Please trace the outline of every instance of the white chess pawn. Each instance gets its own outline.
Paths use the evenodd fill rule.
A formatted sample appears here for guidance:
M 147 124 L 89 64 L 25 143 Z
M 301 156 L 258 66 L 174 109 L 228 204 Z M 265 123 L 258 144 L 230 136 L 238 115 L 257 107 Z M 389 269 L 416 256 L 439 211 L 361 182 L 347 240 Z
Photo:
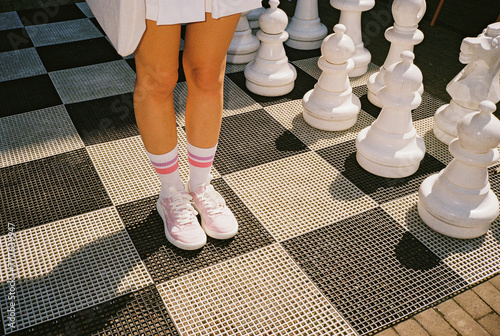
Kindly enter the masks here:
M 368 100 L 376 106 L 383 107 L 378 97 L 379 90 L 384 86 L 384 75 L 388 68 L 393 64 L 400 61 L 400 56 L 403 51 L 413 51 L 415 45 L 421 43 L 424 37 L 423 33 L 418 28 L 418 24 L 425 14 L 426 6 L 425 0 L 394 0 L 392 7 L 392 13 L 395 21 L 393 26 L 388 28 L 385 33 L 385 37 L 391 44 L 388 54 L 384 63 L 378 72 L 370 76 L 367 84 L 368 90 Z M 423 84 L 419 89 L 419 93 L 423 94 Z
M 449 148 L 454 158 L 445 169 L 438 174 L 433 175 L 424 180 L 419 190 L 418 212 L 423 221 L 434 230 L 450 237 L 466 239 L 478 237 L 486 233 L 499 213 L 499 201 L 489 185 L 487 167 L 497 162 L 499 158 L 498 146 L 500 142 L 500 121 L 492 115 L 496 108 L 494 103 L 490 101 L 484 101 L 479 104 L 480 112 L 468 114 L 459 122 L 457 129 L 458 137 L 451 142 Z
M 259 27 L 259 19 L 261 15 L 265 10 L 265 8 L 264 7 L 260 7 L 251 11 L 247 16 L 248 21 L 251 29 L 258 29 Z
M 323 72 L 314 88 L 305 94 L 302 101 L 303 107 L 303 116 L 305 121 L 310 125 L 321 130 L 332 131 L 346 130 L 353 126 L 356 122 L 361 106 L 360 102 L 357 96 L 352 93 L 352 88 L 349 81 L 348 72 L 354 68 L 354 63 L 351 57 L 355 50 L 355 45 L 351 38 L 345 34 L 346 29 L 344 25 L 338 24 L 334 26 L 334 33 L 325 38 L 321 46 L 322 56 L 319 58 L 318 65 Z
M 235 32 L 232 40 L 227 52 L 227 62 L 231 64 L 244 64 L 248 63 L 254 59 L 258 50 L 260 43 L 258 39 L 253 35 L 251 30 L 247 18 L 247 14 L 251 12 L 249 11 L 242 13 Z
M 375 3 L 375 0 L 330 0 L 330 5 L 341 11 L 339 23 L 345 25 L 346 29 L 347 29 L 346 34 L 353 39 L 356 49 L 352 58 L 355 64 L 354 69 L 349 74 L 350 77 L 355 77 L 360 76 L 367 72 L 367 67 L 371 60 L 371 54 L 364 46 L 362 39 L 361 20 L 362 11 L 367 11 L 374 7 Z
M 269 0 L 270 7 L 261 16 L 259 20 L 259 24 L 261 28 L 257 33 L 257 38 L 262 42 L 254 60 L 247 64 L 245 68 L 244 73 L 248 90 L 256 94 L 273 97 L 284 95 L 293 90 L 294 86 L 294 82 L 297 76 L 296 70 L 288 61 L 284 48 L 283 43 L 288 38 L 288 34 L 285 30 L 288 22 L 288 18 L 285 12 L 278 8 L 279 0 Z
M 318 8 L 318 0 L 298 0 L 295 10 L 294 15 L 291 20 L 286 29 L 289 34 L 289 39 L 284 43 L 288 46 L 296 49 L 305 50 L 319 49 L 322 42 L 327 35 L 328 31 L 325 25 L 320 22 Z
M 466 115 L 477 111 L 479 107 L 479 103 L 484 100 L 489 100 L 495 103 L 500 100 L 500 89 L 499 85 L 500 67 L 500 21 L 489 25 L 477 38 L 465 38 L 461 45 L 460 62 L 467 65 L 447 86 L 447 90 L 452 98 L 449 104 L 441 106 L 436 112 L 434 118 L 434 133 L 439 140 L 447 144 L 449 144 L 457 135 L 456 131 L 458 122 Z
M 362 130 L 358 135 L 356 144 L 357 150 L 357 161 L 364 169 L 378 176 L 393 178 L 407 177 L 416 172 L 425 154 L 425 145 L 423 140 L 417 133 L 412 121 L 411 111 L 419 106 L 421 102 L 421 95 L 417 92 L 422 82 L 422 72 L 413 64 L 414 54 L 409 51 L 404 51 L 401 55 L 402 61 L 395 64 L 388 68 L 384 78 L 386 85 L 379 91 L 379 97 L 384 105 L 377 119 L 368 127 Z

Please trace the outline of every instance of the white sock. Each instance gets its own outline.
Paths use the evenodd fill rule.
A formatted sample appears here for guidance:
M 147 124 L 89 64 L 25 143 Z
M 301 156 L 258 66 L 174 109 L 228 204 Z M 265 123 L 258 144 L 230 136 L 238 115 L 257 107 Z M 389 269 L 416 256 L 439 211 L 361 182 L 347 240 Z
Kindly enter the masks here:
M 187 146 L 190 178 L 189 179 L 189 189 L 192 191 L 198 186 L 205 183 L 208 183 L 208 181 L 216 150 L 217 145 L 211 148 L 199 148 L 192 145 L 188 141 Z
M 177 146 L 174 149 L 167 153 L 159 155 L 153 154 L 146 151 L 147 154 L 161 181 L 161 191 L 160 193 L 162 197 L 167 197 L 171 196 L 172 192 L 168 190 L 172 185 L 176 190 L 181 191 L 184 189 L 182 181 L 180 177 L 178 165 L 178 151 Z

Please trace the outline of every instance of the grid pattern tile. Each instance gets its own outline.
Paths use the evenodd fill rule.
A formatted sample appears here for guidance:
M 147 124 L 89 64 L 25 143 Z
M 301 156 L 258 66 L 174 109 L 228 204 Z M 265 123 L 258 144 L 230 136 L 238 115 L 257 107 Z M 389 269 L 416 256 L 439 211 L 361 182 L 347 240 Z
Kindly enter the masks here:
M 182 335 L 256 335 L 265 332 L 269 334 L 322 335 L 356 335 L 352 329 L 295 264 L 280 245 L 275 244 L 215 266 L 209 269 L 199 271 L 161 284 L 159 290 Z

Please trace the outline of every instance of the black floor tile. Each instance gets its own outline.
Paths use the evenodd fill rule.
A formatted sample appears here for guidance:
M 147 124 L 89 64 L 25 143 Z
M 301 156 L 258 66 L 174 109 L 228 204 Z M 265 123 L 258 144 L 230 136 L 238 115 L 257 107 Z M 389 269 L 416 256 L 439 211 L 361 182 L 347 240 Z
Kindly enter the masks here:
M 95 210 L 112 205 L 111 201 L 85 149 L 79 149 L 73 151 L 0 169 L 0 217 L 2 219 L 0 235 L 7 233 L 7 222 L 13 223 L 19 231 L 20 230 Z
M 304 59 L 321 56 L 321 52 L 320 48 L 315 49 L 311 50 L 302 50 L 296 49 L 289 47 L 286 45 L 284 45 L 286 54 L 290 62 L 293 61 Z
M 245 83 L 246 80 L 243 72 L 232 73 L 226 75 L 233 81 L 256 101 L 263 106 L 268 106 L 290 101 L 298 99 L 302 99 L 305 93 L 313 88 L 317 81 L 311 76 L 306 73 L 302 70 L 297 67 L 295 67 L 297 71 L 297 78 L 295 81 L 294 89 L 289 93 L 283 96 L 277 97 L 266 97 L 254 94 L 247 89 Z
M 100 25 L 95 17 L 91 17 L 93 18 L 89 18 L 89 19 L 99 30 L 103 35 L 107 35 L 106 34 Z
M 156 209 L 157 196 L 118 206 L 118 211 L 131 238 L 155 283 L 158 284 L 168 280 L 229 259 L 273 243 L 273 239 L 267 231 L 257 220 L 223 180 L 219 178 L 211 182 L 225 199 L 229 207 L 233 212 L 239 223 L 239 232 L 234 238 L 227 240 L 216 240 L 209 237 L 207 244 L 202 249 L 194 251 L 187 251 L 179 249 L 169 243 L 165 236 L 163 222 Z
M 135 59 L 133 58 L 129 59 L 127 59 L 125 60 L 132 69 L 135 73 L 136 72 L 136 68 Z
M 410 233 L 405 231 L 399 224 L 380 208 L 376 208 L 284 242 L 285 248 L 298 264 L 354 328 L 359 334 L 366 334 L 384 325 L 406 316 L 466 286 L 468 284 Z
M 62 104 L 62 102 L 50 78 L 47 74 L 19 79 L 4 82 L 0 82 L 0 101 L 2 105 L 0 109 L 0 117 L 12 115 L 24 112 L 32 111 Z
M 133 94 L 129 93 L 120 95 L 65 105 L 71 118 L 85 145 L 92 145 L 124 138 L 139 135 L 139 131 L 137 127 L 134 115 L 133 98 Z
M 23 10 L 19 10 L 18 14 L 21 20 L 25 26 L 37 25 L 70 20 L 86 18 L 86 17 L 76 4 L 72 4 L 60 6 L 58 5 L 54 6 L 50 6 L 43 8 L 38 8 Z
M 113 61 L 122 59 L 121 55 L 118 55 L 113 46 L 108 42 L 106 38 L 102 37 L 103 38 L 98 38 L 67 43 L 46 46 L 37 48 L 37 51 L 45 67 L 48 72 L 71 68 Z
M 175 336 L 179 334 L 163 303 L 162 299 L 155 286 L 151 285 L 136 292 L 124 295 L 91 308 L 85 309 L 69 315 L 53 320 L 10 334 L 14 336 L 22 336 L 70 335 L 74 336 L 81 335 L 152 335 Z
M 30 37 L 25 28 L 19 28 L 15 29 L 0 31 L 0 52 L 4 52 L 9 51 L 33 47 L 33 44 Z
M 423 180 L 430 175 L 439 171 L 445 167 L 445 165 L 427 153 L 422 161 L 418 170 L 413 175 L 403 178 L 386 178 L 374 175 L 363 169 L 358 163 L 356 159 L 355 139 L 344 143 L 321 149 L 316 152 L 331 164 L 360 189 L 380 204 L 417 192 Z
M 253 111 L 244 113 L 223 118 L 217 153 L 215 158 L 214 165 L 221 174 L 226 174 L 255 166 L 304 152 L 308 151 L 307 146 L 303 143 L 274 119 L 263 109 Z

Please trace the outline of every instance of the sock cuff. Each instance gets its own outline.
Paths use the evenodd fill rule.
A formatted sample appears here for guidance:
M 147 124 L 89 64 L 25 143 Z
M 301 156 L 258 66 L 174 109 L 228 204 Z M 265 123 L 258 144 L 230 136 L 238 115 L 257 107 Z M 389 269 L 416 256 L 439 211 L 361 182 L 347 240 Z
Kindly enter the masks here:
M 209 148 L 199 148 L 187 143 L 187 147 L 188 157 L 189 162 L 196 162 L 211 163 L 214 159 L 215 153 L 217 148 L 217 144 L 213 147 Z
M 147 155 L 149 158 L 152 165 L 159 174 L 170 174 L 178 168 L 178 150 L 176 145 L 173 150 L 167 153 L 158 155 L 150 153 L 146 150 Z

